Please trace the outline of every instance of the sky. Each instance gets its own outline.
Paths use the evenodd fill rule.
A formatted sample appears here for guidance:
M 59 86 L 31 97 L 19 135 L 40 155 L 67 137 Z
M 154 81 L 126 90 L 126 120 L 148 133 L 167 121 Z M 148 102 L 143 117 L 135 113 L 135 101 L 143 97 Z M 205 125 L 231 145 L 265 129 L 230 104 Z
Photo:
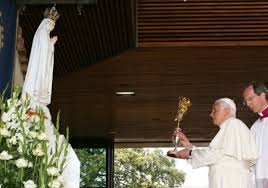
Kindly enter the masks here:
M 179 159 L 175 159 L 177 169 L 181 170 L 186 173 L 185 181 L 183 185 L 182 184 L 182 188 L 208 188 L 208 167 L 203 167 L 196 169 L 192 169 L 191 165 L 187 163 L 187 160 Z M 157 148 L 160 149 L 165 153 L 174 148 Z M 182 148 L 178 148 L 178 150 L 184 149 Z M 156 149 L 155 147 L 154 149 Z
M 188 161 L 180 159 L 175 159 L 176 161 L 176 167 L 180 170 L 184 171 L 186 173 L 185 182 L 182 187 L 183 188 L 208 188 L 208 167 L 203 167 L 196 169 L 192 169 L 191 165 L 186 162 Z

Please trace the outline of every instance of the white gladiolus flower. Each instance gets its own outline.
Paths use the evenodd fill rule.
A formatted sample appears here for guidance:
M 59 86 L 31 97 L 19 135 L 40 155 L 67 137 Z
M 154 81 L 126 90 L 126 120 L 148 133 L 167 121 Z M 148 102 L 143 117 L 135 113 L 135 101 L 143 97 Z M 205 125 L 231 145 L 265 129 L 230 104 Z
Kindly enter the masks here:
M 33 150 L 33 155 L 38 156 L 43 156 L 44 154 L 44 153 L 41 148 L 37 148 Z
M 6 122 L 5 125 L 6 128 L 9 129 L 13 126 L 14 122 Z
M 25 141 L 24 140 L 24 138 L 22 134 L 20 133 L 16 133 L 15 135 L 18 141 L 19 140 L 21 142 Z
M 26 121 L 22 122 L 22 124 L 25 128 L 25 126 L 30 127 L 32 127 L 32 124 L 31 124 Z
M 35 188 L 38 186 L 31 180 L 26 181 L 28 182 L 23 181 L 24 187 L 25 188 Z
M 36 137 L 40 140 L 48 140 L 48 138 L 46 134 L 47 133 L 41 132 L 43 133 L 41 133 Z
M 10 121 L 12 122 L 7 122 L 6 125 L 7 128 L 10 129 L 8 128 L 13 129 L 18 129 L 20 125 L 19 124 L 18 122 Z
M 51 167 L 47 169 L 47 172 L 49 176 L 58 176 L 59 174 L 59 170 L 55 167 Z
M 15 106 L 18 107 L 22 105 L 22 101 L 20 100 L 16 100 Z
M 35 138 L 37 138 L 38 134 L 38 133 L 34 131 L 30 131 L 29 133 L 30 137 L 34 139 Z
M 4 112 L 3 113 L 1 118 L 4 123 L 7 122 L 11 121 L 11 114 Z
M 16 145 L 17 144 L 17 140 L 15 136 L 13 136 L 9 139 L 7 139 L 7 142 L 12 145 Z
M 20 143 L 18 148 L 17 149 L 18 152 L 21 153 L 22 153 L 22 144 Z
M 6 129 L 7 128 L 4 128 L 0 129 L 0 135 L 2 135 L 4 137 L 10 137 L 11 136 L 11 132 Z
M 22 108 L 22 114 L 28 115 L 27 114 L 28 109 L 29 110 L 27 106 L 23 105 Z
M 9 160 L 13 158 L 13 156 L 8 154 L 8 152 L 6 151 L 2 151 L 0 154 L 0 160 Z
M 21 115 L 21 120 L 26 120 L 27 118 L 26 112 Z
M 28 126 L 25 126 L 24 129 L 25 134 L 28 135 L 29 131 L 30 131 Z
M 13 100 L 13 104 L 17 104 L 18 100 L 17 98 Z M 13 94 L 13 99 L 15 97 Z
M 25 121 L 23 122 L 22 123 L 23 128 L 24 127 L 31 128 L 32 126 L 32 124 L 30 124 Z
M 33 163 L 32 162 L 28 162 L 28 167 L 31 168 L 33 167 Z
M 26 159 L 22 158 L 21 158 L 17 160 L 16 159 L 15 163 L 18 168 L 24 168 L 28 166 L 28 161 Z
M 18 119 L 17 118 L 17 115 L 14 113 L 11 114 L 11 119 L 14 120 Z
M 43 150 L 42 149 L 41 145 L 39 143 L 38 146 L 34 149 L 33 149 L 32 153 L 33 151 L 33 155 L 38 156 L 43 156 L 45 154 Z
M 11 100 L 11 98 L 7 100 L 7 104 L 9 108 L 11 105 L 12 98 Z
M 60 188 L 62 184 L 61 183 L 59 180 L 56 179 L 54 180 L 50 182 L 49 182 L 48 186 L 51 188 Z
M 8 113 L 12 115 L 16 113 L 16 109 L 17 108 L 13 107 L 9 109 L 8 112 Z

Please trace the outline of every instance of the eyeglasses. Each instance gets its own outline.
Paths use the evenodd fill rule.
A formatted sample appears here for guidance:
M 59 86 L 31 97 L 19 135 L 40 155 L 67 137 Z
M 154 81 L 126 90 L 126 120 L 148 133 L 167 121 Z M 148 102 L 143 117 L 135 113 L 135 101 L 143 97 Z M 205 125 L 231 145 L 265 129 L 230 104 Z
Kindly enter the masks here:
M 245 105 L 246 106 L 248 102 L 250 102 L 257 96 L 259 95 L 256 94 L 254 95 L 250 97 L 249 97 L 243 101 L 243 105 Z

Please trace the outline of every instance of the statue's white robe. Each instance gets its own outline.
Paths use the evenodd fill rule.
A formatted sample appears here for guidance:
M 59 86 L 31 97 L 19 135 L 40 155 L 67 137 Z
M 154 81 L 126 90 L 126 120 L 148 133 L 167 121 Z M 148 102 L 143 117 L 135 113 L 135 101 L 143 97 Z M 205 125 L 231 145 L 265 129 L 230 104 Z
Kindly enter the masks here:
M 50 36 L 50 32 L 48 28 L 48 25 L 52 20 L 46 17 L 40 24 L 34 36 L 27 71 L 23 88 L 22 93 L 23 98 L 27 94 L 31 101 L 36 101 L 45 105 L 51 104 L 52 82 L 53 78 L 54 56 L 54 45 L 51 41 Z
M 64 188 L 79 188 L 80 186 L 80 162 L 75 153 L 71 145 L 69 144 L 68 148 L 68 152 L 67 157 L 66 164 L 62 174 L 61 175 L 61 179 L 63 182 L 63 184 Z M 50 120 L 46 120 L 45 123 L 45 127 L 46 133 L 48 136 L 48 143 L 49 141 L 50 148 L 55 148 L 55 143 L 56 139 L 55 132 L 55 128 L 53 124 Z M 59 145 L 66 144 L 66 140 L 64 136 L 60 134 L 59 139 Z M 63 152 L 59 160 L 61 162 L 63 159 Z
M 256 187 L 259 188 L 268 188 L 268 117 L 265 118 L 256 120 L 256 121 L 251 128 L 251 131 L 255 139 L 258 151 L 258 157 L 259 157 L 253 169 L 253 172 L 255 176 L 256 180 Z
M 28 66 L 27 72 L 22 92 L 22 97 L 24 100 L 27 96 L 30 101 L 30 106 L 33 111 L 38 110 L 38 108 L 42 108 L 44 112 L 47 119 L 45 125 L 46 131 L 50 145 L 53 149 L 55 142 L 54 124 L 52 124 L 50 112 L 46 105 L 51 104 L 52 84 L 53 78 L 54 56 L 54 45 L 51 41 L 50 36 L 50 31 L 48 28 L 48 24 L 54 21 L 46 17 L 40 24 L 34 36 Z M 71 145 L 69 145 L 69 150 L 66 163 L 66 167 L 63 172 L 61 177 L 65 188 L 79 188 L 80 178 L 80 163 Z M 62 134 L 60 137 L 60 144 L 67 142 Z
M 257 159 L 257 152 L 255 142 L 253 137 L 246 125 L 243 122 L 236 118 L 230 118 L 220 125 L 220 130 L 211 142 L 209 147 L 201 149 L 196 149 L 192 151 L 192 157 L 189 161 L 193 168 L 196 168 L 204 166 L 209 166 L 209 188 L 253 188 L 251 173 L 250 172 L 250 166 L 254 165 Z

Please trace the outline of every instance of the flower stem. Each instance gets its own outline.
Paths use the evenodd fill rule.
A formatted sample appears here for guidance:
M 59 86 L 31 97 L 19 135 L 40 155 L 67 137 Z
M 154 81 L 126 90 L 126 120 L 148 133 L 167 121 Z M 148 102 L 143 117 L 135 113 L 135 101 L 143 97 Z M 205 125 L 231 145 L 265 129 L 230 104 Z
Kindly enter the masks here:
M 5 174 L 6 176 L 6 161 L 4 161 Z
M 32 177 L 33 175 L 32 179 L 34 180 L 35 171 L 36 167 L 37 159 L 37 155 L 35 158 L 34 167 L 33 173 Z
M 21 176 L 23 176 L 22 171 L 22 167 L 20 170 L 20 180 L 22 184 L 23 177 Z

